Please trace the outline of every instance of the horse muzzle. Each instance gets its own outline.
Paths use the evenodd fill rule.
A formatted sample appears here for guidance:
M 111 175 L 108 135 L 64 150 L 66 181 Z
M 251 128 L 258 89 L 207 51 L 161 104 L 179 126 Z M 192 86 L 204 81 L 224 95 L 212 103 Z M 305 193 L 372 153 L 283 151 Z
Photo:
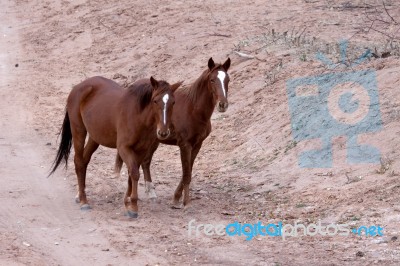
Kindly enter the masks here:
M 221 112 L 225 112 L 228 108 L 228 102 L 218 102 L 218 111 Z
M 167 129 L 167 131 L 162 130 L 158 130 L 157 133 L 157 135 L 158 139 L 163 140 L 167 139 L 169 137 L 170 133 L 170 129 Z

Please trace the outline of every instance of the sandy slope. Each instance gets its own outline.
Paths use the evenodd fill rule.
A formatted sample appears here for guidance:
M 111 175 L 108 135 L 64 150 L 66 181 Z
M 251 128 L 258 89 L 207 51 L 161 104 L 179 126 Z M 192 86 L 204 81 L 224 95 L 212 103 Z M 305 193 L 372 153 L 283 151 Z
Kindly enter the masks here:
M 329 58 L 338 59 L 337 41 L 352 36 L 349 52 L 352 58 L 369 48 L 385 51 L 383 37 L 375 32 L 354 34 L 363 21 L 360 9 L 339 1 L 285 1 L 251 1 L 245 4 L 234 1 L 171 2 L 145 1 L 122 1 L 112 4 L 105 1 L 8 1 L 2 14 L 3 31 L 11 36 L 2 39 L 2 55 L 9 51 L 8 56 L 2 56 L 1 111 L 2 132 L 1 139 L 1 193 L 4 202 L 1 206 L 1 234 L 2 260 L 39 265 L 44 263 L 74 265 L 80 260 L 93 261 L 101 265 L 153 265 L 214 264 L 233 265 L 333 265 L 398 264 L 400 260 L 399 236 L 400 230 L 398 137 L 400 131 L 399 58 L 373 59 L 353 70 L 374 69 L 377 75 L 383 130 L 377 133 L 361 135 L 360 142 L 374 144 L 390 162 L 386 170 L 379 174 L 380 164 L 350 165 L 346 162 L 346 137 L 333 139 L 333 169 L 306 169 L 298 167 L 298 154 L 302 151 L 319 145 L 318 141 L 293 143 L 285 81 L 291 78 L 316 75 L 331 72 L 313 57 L 317 49 L 326 52 Z M 194 169 L 193 188 L 193 208 L 185 211 L 171 209 L 171 196 L 181 174 L 177 148 L 161 147 L 156 154 L 152 170 L 160 202 L 152 203 L 145 199 L 143 186 L 140 190 L 140 218 L 133 221 L 124 216 L 122 200 L 126 185 L 126 170 L 120 179 L 113 179 L 112 170 L 115 151 L 100 147 L 89 167 L 88 181 L 89 199 L 93 207 L 91 213 L 81 213 L 72 202 L 75 192 L 76 178 L 71 166 L 67 172 L 60 171 L 51 179 L 43 179 L 55 153 L 56 136 L 62 121 L 65 101 L 71 86 L 92 75 L 101 75 L 115 79 L 122 84 L 151 75 L 173 82 L 184 79 L 187 85 L 205 69 L 209 56 L 220 62 L 231 56 L 230 108 L 227 113 L 212 115 L 213 131 L 200 153 Z M 385 227 L 385 237 L 315 237 L 291 238 L 286 241 L 276 238 L 259 238 L 248 242 L 241 238 L 203 236 L 196 238 L 188 236 L 188 221 L 196 218 L 196 223 L 265 222 L 295 222 L 349 223 L 355 226 L 379 224 Z M 235 51 L 253 55 L 256 59 L 247 59 L 237 55 Z M 31 247 L 23 246 L 25 240 Z

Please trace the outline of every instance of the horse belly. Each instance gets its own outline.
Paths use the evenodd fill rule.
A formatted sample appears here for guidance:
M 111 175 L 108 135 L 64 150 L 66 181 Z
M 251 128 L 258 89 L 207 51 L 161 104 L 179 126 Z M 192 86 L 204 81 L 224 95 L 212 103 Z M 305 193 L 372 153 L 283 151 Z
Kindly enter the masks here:
M 82 112 L 82 119 L 90 138 L 91 138 L 97 143 L 104 146 L 111 148 L 116 148 L 117 132 L 116 134 L 115 123 L 112 118 L 110 110 L 96 110 L 97 108 L 87 109 Z

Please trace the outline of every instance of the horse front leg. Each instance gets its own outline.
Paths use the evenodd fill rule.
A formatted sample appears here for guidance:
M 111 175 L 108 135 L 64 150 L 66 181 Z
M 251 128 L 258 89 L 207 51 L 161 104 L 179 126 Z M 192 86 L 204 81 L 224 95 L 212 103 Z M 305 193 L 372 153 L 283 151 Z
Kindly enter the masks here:
M 174 199 L 173 204 L 175 208 L 180 208 L 179 201 L 182 196 L 182 192 L 184 193 L 183 202 L 183 206 L 187 206 L 190 202 L 189 188 L 191 180 L 191 157 L 192 149 L 191 145 L 180 145 L 180 149 L 182 168 L 182 178 L 174 194 Z
M 140 164 L 138 162 L 134 152 L 128 147 L 123 147 L 118 150 L 121 157 L 127 166 L 128 170 L 128 186 L 127 191 L 125 195 L 124 202 L 127 212 L 128 216 L 132 218 L 138 218 L 138 207 L 137 203 L 138 199 L 138 181 L 140 176 L 139 171 Z

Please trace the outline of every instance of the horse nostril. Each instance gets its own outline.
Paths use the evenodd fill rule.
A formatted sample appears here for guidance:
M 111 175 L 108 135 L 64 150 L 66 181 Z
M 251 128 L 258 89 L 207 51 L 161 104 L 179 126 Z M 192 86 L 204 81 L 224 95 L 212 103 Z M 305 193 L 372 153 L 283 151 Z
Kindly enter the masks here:
M 227 103 L 223 102 L 219 102 L 219 107 L 222 109 L 226 109 L 228 105 Z
M 166 131 L 163 131 L 159 130 L 158 133 L 159 136 L 163 138 L 167 137 L 169 134 L 169 130 L 165 132 Z

